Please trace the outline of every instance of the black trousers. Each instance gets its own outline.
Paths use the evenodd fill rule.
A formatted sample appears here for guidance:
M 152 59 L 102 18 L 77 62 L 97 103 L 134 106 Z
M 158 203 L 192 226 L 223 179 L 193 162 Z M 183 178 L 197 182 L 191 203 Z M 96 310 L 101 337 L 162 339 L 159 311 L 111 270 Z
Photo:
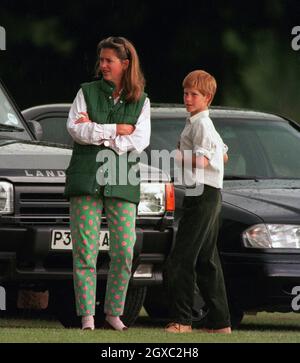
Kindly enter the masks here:
M 183 203 L 184 213 L 180 221 L 174 248 L 170 255 L 166 264 L 165 276 L 170 304 L 170 316 L 172 321 L 186 325 L 191 325 L 192 321 L 192 310 L 194 298 L 195 284 L 197 284 L 199 289 L 200 295 L 209 310 L 207 317 L 206 328 L 218 329 L 230 326 L 230 318 L 224 281 L 223 273 L 217 248 L 217 241 L 219 226 L 219 222 L 221 207 L 221 193 L 219 189 L 204 185 L 204 192 L 199 196 L 186 196 Z

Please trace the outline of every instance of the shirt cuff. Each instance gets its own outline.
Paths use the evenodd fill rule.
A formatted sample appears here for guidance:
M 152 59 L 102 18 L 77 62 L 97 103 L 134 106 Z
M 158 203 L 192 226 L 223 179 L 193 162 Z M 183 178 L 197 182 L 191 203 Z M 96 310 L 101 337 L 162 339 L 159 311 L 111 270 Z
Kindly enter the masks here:
M 116 135 L 116 124 L 104 124 L 103 127 L 103 138 L 106 139 L 115 139 Z
M 210 160 L 212 157 L 213 152 L 212 154 L 212 152 L 207 150 L 203 148 L 199 148 L 195 150 L 194 149 L 194 154 L 195 152 L 196 156 L 204 156 L 208 159 Z

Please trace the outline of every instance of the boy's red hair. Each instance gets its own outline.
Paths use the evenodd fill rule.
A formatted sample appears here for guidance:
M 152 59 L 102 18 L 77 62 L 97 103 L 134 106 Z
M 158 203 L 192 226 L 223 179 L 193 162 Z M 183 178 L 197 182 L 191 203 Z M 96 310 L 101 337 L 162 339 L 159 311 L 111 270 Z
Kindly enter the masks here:
M 213 99 L 216 92 L 217 86 L 217 84 L 215 78 L 207 72 L 203 70 L 196 70 L 191 72 L 184 78 L 183 83 L 183 88 L 194 88 L 196 89 L 204 95 L 209 95 L 212 97 L 211 98 L 208 105 L 210 105 Z

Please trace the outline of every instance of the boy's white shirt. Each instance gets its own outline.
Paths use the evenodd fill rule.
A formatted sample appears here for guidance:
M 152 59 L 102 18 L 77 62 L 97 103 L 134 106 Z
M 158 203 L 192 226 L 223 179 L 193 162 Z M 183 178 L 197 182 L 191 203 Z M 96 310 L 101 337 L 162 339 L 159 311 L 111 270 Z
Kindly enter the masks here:
M 181 134 L 180 143 L 180 149 L 183 153 L 185 150 L 189 151 L 198 156 L 205 156 L 209 162 L 208 166 L 203 169 L 195 171 L 195 170 L 185 170 L 186 175 L 185 176 L 188 186 L 193 185 L 206 184 L 219 189 L 223 187 L 224 165 L 224 154 L 228 152 L 228 147 L 224 143 L 218 132 L 217 132 L 209 115 L 209 110 L 204 110 L 186 119 L 186 123 L 184 129 Z
M 135 129 L 133 133 L 129 135 L 116 135 L 116 124 L 100 124 L 93 122 L 75 123 L 75 121 L 82 117 L 81 112 L 87 112 L 87 107 L 82 90 L 81 88 L 77 94 L 70 109 L 67 124 L 67 129 L 75 142 L 84 145 L 99 145 L 103 144 L 117 152 L 120 155 L 128 151 L 136 150 L 136 151 L 141 152 L 149 145 L 150 141 L 151 128 L 150 121 L 150 102 L 149 98 L 146 98 L 140 115 L 135 125 Z M 115 104 L 118 102 L 119 98 L 114 99 Z

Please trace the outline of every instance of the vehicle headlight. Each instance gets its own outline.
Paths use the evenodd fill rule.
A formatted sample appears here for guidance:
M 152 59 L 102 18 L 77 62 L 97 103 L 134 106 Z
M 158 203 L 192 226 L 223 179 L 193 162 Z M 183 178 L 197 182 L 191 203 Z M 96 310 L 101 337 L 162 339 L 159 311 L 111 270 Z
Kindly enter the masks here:
M 13 186 L 11 183 L 5 182 L 0 182 L 0 214 L 9 214 L 13 213 L 13 204 L 14 206 L 13 199 Z
M 141 192 L 140 201 L 138 208 L 138 215 L 161 215 L 165 213 L 163 212 L 169 211 L 173 212 L 175 209 L 175 198 L 174 185 L 171 183 L 141 183 L 140 192 Z
M 243 240 L 245 247 L 256 248 L 300 248 L 300 225 L 272 224 L 259 224 L 249 227 L 243 234 Z

